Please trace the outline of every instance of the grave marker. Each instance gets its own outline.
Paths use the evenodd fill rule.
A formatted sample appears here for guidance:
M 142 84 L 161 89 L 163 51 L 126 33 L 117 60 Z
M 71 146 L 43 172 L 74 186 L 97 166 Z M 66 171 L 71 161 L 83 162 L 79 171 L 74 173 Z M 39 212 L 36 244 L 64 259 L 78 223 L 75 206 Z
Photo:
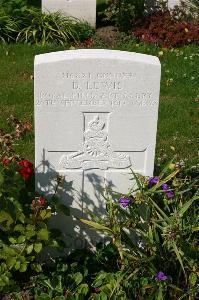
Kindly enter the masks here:
M 172 9 L 176 6 L 180 6 L 181 5 L 180 0 L 168 0 L 168 8 L 171 9 Z
M 127 52 L 108 50 L 77 50 L 57 52 L 39 55 L 35 57 L 35 98 L 36 178 L 36 189 L 48 195 L 52 194 L 56 174 L 65 175 L 66 181 L 63 189 L 60 193 L 63 202 L 72 207 L 72 214 L 78 217 L 82 217 L 82 209 L 87 208 L 99 215 L 103 216 L 105 212 L 105 203 L 101 195 L 103 187 L 107 186 L 122 193 L 127 193 L 132 186 L 130 169 L 147 176 L 153 175 L 158 110 L 160 79 L 160 64 L 157 57 Z M 70 225 L 77 238 L 82 237 L 86 239 L 90 233 L 86 233 L 78 222 L 74 221 Z M 67 189 L 73 187 L 73 193 Z
M 42 0 L 42 11 L 45 12 L 55 12 L 60 11 L 63 15 L 70 16 L 77 18 L 81 20 L 87 21 L 91 26 L 95 27 L 96 25 L 96 0 Z

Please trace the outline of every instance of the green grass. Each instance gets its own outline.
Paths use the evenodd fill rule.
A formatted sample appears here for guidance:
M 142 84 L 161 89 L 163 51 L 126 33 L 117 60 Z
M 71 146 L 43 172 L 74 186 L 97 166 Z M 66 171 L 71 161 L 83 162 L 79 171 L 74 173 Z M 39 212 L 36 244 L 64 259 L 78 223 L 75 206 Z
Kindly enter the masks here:
M 156 159 L 166 153 L 170 158 L 173 154 L 170 146 L 174 146 L 180 159 L 187 159 L 190 161 L 197 161 L 198 157 L 198 113 L 199 89 L 198 85 L 199 81 L 199 75 L 197 74 L 199 67 L 199 48 L 196 46 L 189 46 L 176 51 L 165 50 L 163 56 L 160 58 L 162 66 L 161 90 L 159 114 L 157 140 Z M 0 45 L 0 60 L 1 64 L 0 73 L 0 128 L 8 130 L 6 119 L 12 114 L 22 120 L 27 120 L 33 122 L 33 69 L 34 55 L 53 51 L 64 50 L 64 47 L 47 46 L 43 47 L 39 46 L 19 45 Z M 153 46 L 145 45 L 136 45 L 132 40 L 128 39 L 117 44 L 116 49 L 121 50 L 132 51 L 149 54 L 156 55 L 162 50 Z M 15 146 L 17 152 L 27 159 L 34 160 L 34 138 L 33 134 L 29 134 Z M 107 46 L 98 44 L 96 48 Z

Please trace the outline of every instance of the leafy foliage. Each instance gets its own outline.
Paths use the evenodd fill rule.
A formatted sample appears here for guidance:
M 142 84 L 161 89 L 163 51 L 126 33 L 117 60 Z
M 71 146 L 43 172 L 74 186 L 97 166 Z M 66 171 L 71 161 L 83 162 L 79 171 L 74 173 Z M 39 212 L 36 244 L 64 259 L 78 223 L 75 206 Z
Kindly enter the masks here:
M 59 44 L 63 45 L 68 42 L 72 41 L 74 42 L 87 38 L 92 34 L 92 30 L 89 24 L 81 22 L 74 18 L 64 16 L 57 12 L 57 13 L 48 14 L 42 13 L 38 10 L 34 9 L 29 9 L 23 17 L 22 21 L 23 25 L 23 29 L 20 32 L 17 38 L 17 42 L 23 42 L 32 44 L 34 43 L 43 45 L 47 43 L 54 44 Z
M 27 275 L 24 281 L 28 280 L 29 276 L 29 272 L 37 273 L 42 271 L 43 263 L 38 261 L 38 254 L 48 246 L 59 248 L 59 238 L 55 240 L 47 225 L 48 221 L 58 209 L 56 198 L 53 198 L 49 207 L 47 200 L 41 197 L 35 197 L 33 169 L 33 164 L 27 160 L 25 160 L 14 154 L 13 145 L 17 139 L 22 138 L 26 133 L 32 129 L 31 123 L 26 122 L 22 122 L 11 116 L 9 122 L 16 127 L 11 133 L 4 133 L 1 129 L 0 136 L 0 190 L 0 291 L 6 292 L 19 289 L 19 273 L 26 273 Z
M 112 22 L 123 31 L 126 31 L 132 28 L 132 24 L 138 19 L 143 17 L 145 4 L 145 0 L 109 0 L 109 3 L 108 7 L 105 11 L 105 20 L 111 21 Z
M 189 169 L 182 170 L 171 161 L 163 169 L 159 175 L 149 180 L 132 172 L 132 178 L 135 184 L 131 192 L 127 195 L 123 196 L 116 194 L 112 197 L 108 190 L 106 194 L 107 216 L 106 220 L 102 220 L 95 217 L 95 221 L 81 220 L 85 223 L 98 230 L 102 231 L 112 237 L 112 244 L 117 248 L 119 256 L 118 263 L 120 267 L 117 272 L 100 272 L 95 279 L 93 285 L 100 289 L 100 295 L 103 295 L 104 299 L 131 299 L 131 295 L 135 295 L 135 299 L 181 299 L 189 295 L 189 299 L 194 299 L 199 289 L 197 284 L 199 280 L 198 260 L 198 256 L 197 252 L 198 248 L 197 236 L 198 228 L 198 220 L 199 182 L 197 173 L 193 172 Z
M 161 11 L 155 13 L 147 18 L 141 23 L 137 23 L 136 27 L 133 31 L 133 35 L 138 38 L 142 41 L 164 47 L 178 47 L 194 43 L 198 45 L 199 43 L 199 25 L 194 23 L 187 22 L 175 19 L 169 11 L 161 12 Z
M 6 15 L 13 16 L 18 16 L 20 15 L 27 9 L 28 5 L 26 0 L 0 0 L 0 5 L 1 7 L 4 11 Z
M 0 10 L 0 41 L 4 42 L 8 42 L 13 41 L 15 40 L 19 31 L 19 22 L 16 22 L 15 20 L 11 18 L 7 15 L 5 13 L 1 8 Z

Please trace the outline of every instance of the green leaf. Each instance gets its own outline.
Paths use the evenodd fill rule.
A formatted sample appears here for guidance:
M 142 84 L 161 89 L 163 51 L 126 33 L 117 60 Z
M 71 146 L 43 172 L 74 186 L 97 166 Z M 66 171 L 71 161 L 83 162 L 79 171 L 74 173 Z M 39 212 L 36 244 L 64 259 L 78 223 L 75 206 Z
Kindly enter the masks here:
M 26 250 L 28 255 L 29 254 L 33 251 L 33 244 L 32 244 L 28 246 L 27 246 Z
M 52 210 L 42 210 L 40 213 L 40 218 L 41 216 L 42 220 L 50 218 L 52 214 L 51 211 Z
M 89 290 L 89 288 L 87 284 L 85 282 L 84 284 L 80 284 L 77 289 L 77 293 L 85 296 L 88 294 Z
M 108 297 L 106 293 L 102 291 L 99 295 L 96 295 L 100 297 L 97 299 L 102 300 L 107 300 L 108 298 Z
M 19 270 L 21 264 L 20 261 L 17 261 L 15 264 L 15 269 L 18 270 Z
M 6 282 L 6 286 L 9 282 L 9 278 L 4 274 L 1 275 L 1 281 L 2 279 L 5 284 Z
M 16 258 L 14 257 L 9 257 L 6 261 L 7 266 L 12 268 L 16 263 Z
M 193 273 L 190 273 L 189 277 L 189 281 L 190 285 L 194 286 L 196 284 L 197 280 L 197 274 L 192 272 Z
M 10 237 L 9 240 L 11 244 L 16 244 L 17 242 L 17 240 L 12 237 Z
M 63 263 L 61 263 L 57 265 L 57 271 L 60 272 L 66 272 L 68 269 L 68 265 Z
M 42 249 L 42 243 L 35 243 L 34 245 L 34 249 L 36 253 L 39 253 Z
M 192 232 L 194 232 L 199 231 L 199 226 L 197 227 L 192 228 Z
M 23 223 L 24 223 L 25 219 L 25 215 L 21 212 L 19 212 L 18 214 L 17 212 L 17 217 L 20 222 Z
M 9 214 L 6 212 L 2 210 L 0 212 L 0 223 L 6 222 L 8 227 L 14 222 L 14 221 L 10 215 L 11 214 Z
M 180 253 L 175 242 L 173 242 L 172 245 L 177 257 L 180 264 L 184 273 L 185 277 L 186 278 L 187 278 L 186 275 L 185 271 L 181 257 Z
M 75 273 L 72 277 L 77 285 L 78 285 L 82 282 L 83 278 L 83 276 L 80 272 L 76 272 L 78 273 Z
M 183 215 L 189 208 L 195 200 L 199 199 L 199 197 L 193 197 L 193 198 L 186 202 L 181 208 L 179 212 L 179 213 L 182 217 Z
M 37 235 L 40 240 L 46 240 L 47 241 L 49 237 L 49 233 L 47 229 L 41 229 L 38 233 Z
M 31 224 L 29 224 L 26 226 L 26 230 L 29 231 L 35 231 L 35 226 Z
M 21 232 L 19 233 L 24 233 L 24 229 L 25 230 L 23 225 L 22 224 L 18 224 L 14 227 L 14 231 Z
M 130 169 L 133 175 L 133 179 L 135 179 L 135 180 L 140 192 L 143 193 L 143 187 L 141 181 L 140 182 L 139 178 L 135 172 L 131 169 Z
M 100 287 L 102 285 L 103 281 L 107 276 L 107 273 L 106 273 L 102 271 L 100 274 L 99 272 L 99 274 L 96 278 L 93 284 L 95 287 Z
M 157 298 L 157 300 L 163 300 L 162 287 L 159 287 Z
M 46 293 L 41 293 L 41 295 L 35 297 L 35 300 L 51 300 L 52 298 Z
M 80 220 L 80 221 L 98 230 L 108 232 L 106 233 L 113 234 L 112 230 L 105 226 L 95 222 L 89 220 L 81 219 Z
M 0 173 L 0 186 L 2 186 L 4 182 L 4 178 L 2 173 Z
M 149 198 L 152 203 L 162 216 L 163 216 L 164 220 L 168 222 L 168 224 L 172 222 L 171 221 L 170 219 L 164 212 L 152 199 L 152 198 L 149 197 Z
M 37 272 L 41 272 L 42 271 L 42 267 L 41 264 L 37 263 L 32 263 L 31 266 L 31 268 Z
M 27 269 L 27 265 L 28 264 L 25 263 L 21 264 L 19 271 L 21 272 L 25 272 Z
M 25 236 L 20 235 L 18 238 L 18 243 L 20 244 L 25 242 Z

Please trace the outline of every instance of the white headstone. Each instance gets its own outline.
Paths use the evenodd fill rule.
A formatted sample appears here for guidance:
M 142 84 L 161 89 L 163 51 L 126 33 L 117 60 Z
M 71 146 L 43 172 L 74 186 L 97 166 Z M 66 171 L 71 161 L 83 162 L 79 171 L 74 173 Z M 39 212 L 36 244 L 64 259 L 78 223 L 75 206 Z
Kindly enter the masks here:
M 64 51 L 38 55 L 35 59 L 35 99 L 36 177 L 36 189 L 45 194 L 53 193 L 52 186 L 57 173 L 65 176 L 66 182 L 61 196 L 63 201 L 72 208 L 74 215 L 80 217 L 82 212 L 79 204 L 97 214 L 104 214 L 105 202 L 101 194 L 103 187 L 108 186 L 122 193 L 127 193 L 132 186 L 130 168 L 139 173 L 149 176 L 153 174 L 159 99 L 160 75 L 160 63 L 157 57 L 128 52 L 107 50 L 77 50 L 73 51 Z M 72 186 L 77 196 L 72 196 L 68 189 Z M 79 229 L 72 228 L 76 235 Z M 87 235 L 81 230 L 80 236 Z
M 68 16 L 72 16 L 81 20 L 87 21 L 91 26 L 95 27 L 96 25 L 96 0 L 42 0 L 42 11 L 45 12 L 55 12 L 59 11 L 64 15 Z
M 168 8 L 172 9 L 176 6 L 180 6 L 180 0 L 168 0 Z

